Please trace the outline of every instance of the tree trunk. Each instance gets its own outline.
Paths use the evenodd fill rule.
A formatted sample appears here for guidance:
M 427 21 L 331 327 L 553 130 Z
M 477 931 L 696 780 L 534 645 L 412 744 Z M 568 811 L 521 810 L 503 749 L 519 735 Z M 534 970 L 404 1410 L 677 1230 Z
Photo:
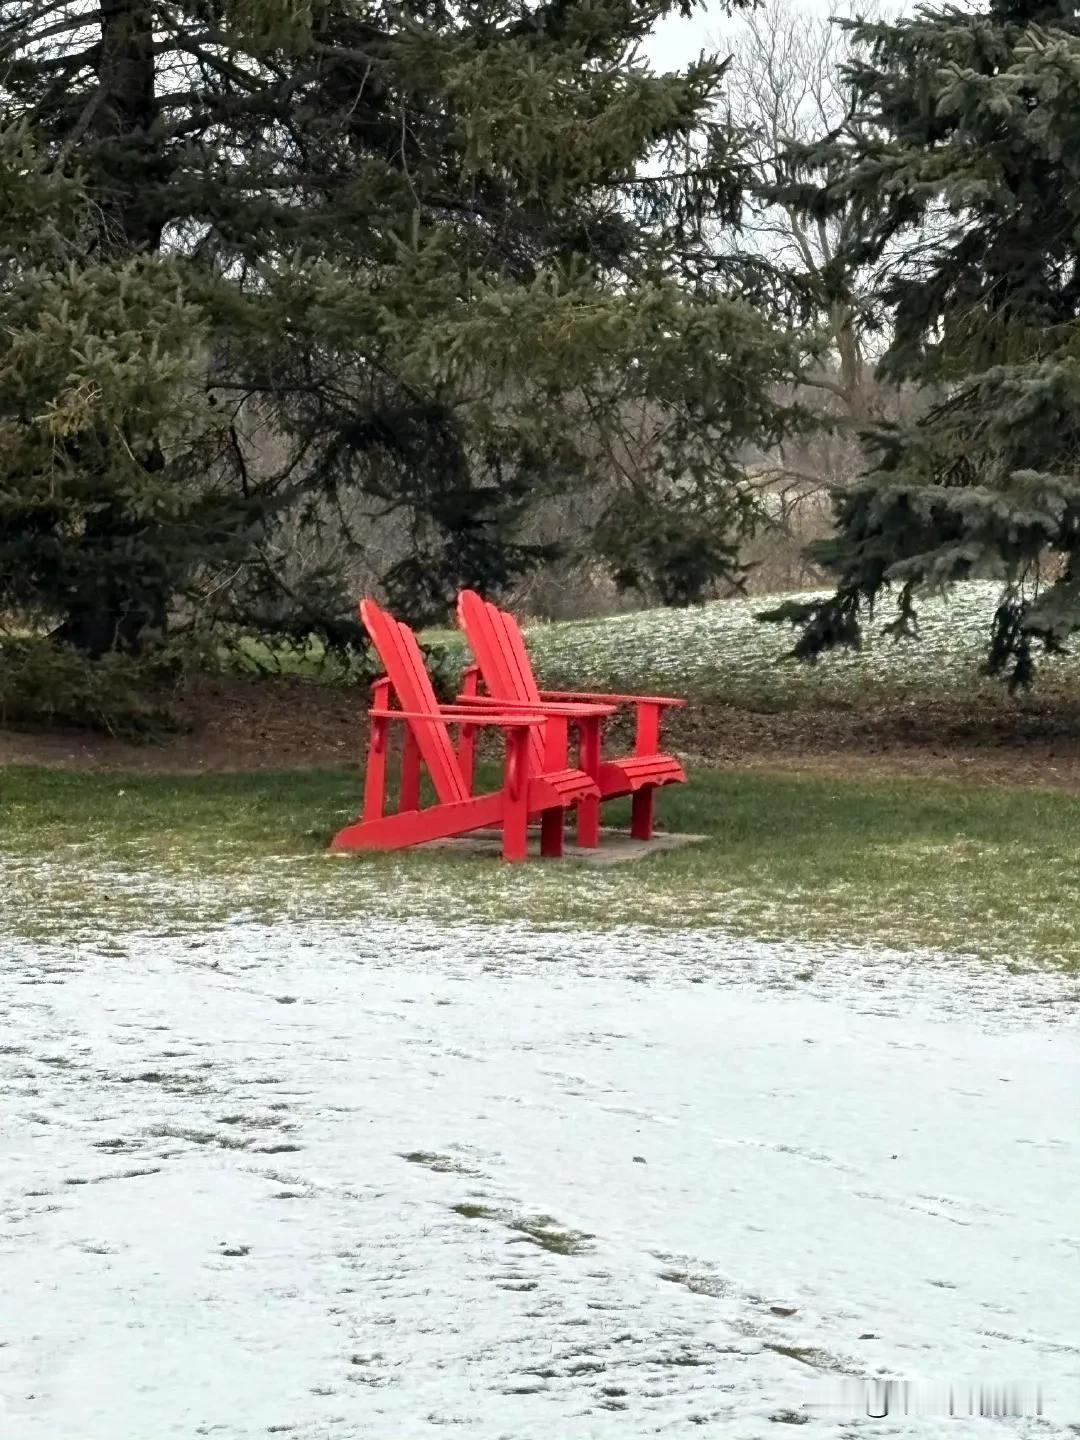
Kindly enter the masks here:
M 849 416 L 859 427 L 879 418 L 879 401 L 873 377 L 868 372 L 860 341 L 854 309 L 845 302 L 836 302 L 830 308 L 830 324 L 838 356 L 840 380 Z
M 112 651 L 133 655 L 141 654 L 151 633 L 165 634 L 166 607 L 163 596 L 146 594 L 136 599 L 127 589 L 121 594 L 116 586 L 104 585 L 95 593 L 84 591 L 71 602 L 65 621 L 50 634 L 53 641 L 71 646 L 90 658 L 97 659 Z
M 135 252 L 158 249 L 164 224 L 157 188 L 161 159 L 147 140 L 158 114 L 154 45 L 154 13 L 152 0 L 100 0 L 101 41 L 97 71 L 100 88 L 94 127 L 112 142 L 101 153 L 104 162 L 90 179 L 105 220 L 101 242 L 110 250 Z
M 157 114 L 153 0 L 99 0 L 100 38 L 97 67 L 99 89 L 89 123 L 105 144 L 96 149 L 97 162 L 87 179 L 101 218 L 99 246 L 114 259 L 158 249 L 164 225 L 156 184 L 160 163 L 148 138 Z M 145 526 L 134 523 L 111 503 L 90 513 L 81 541 L 82 563 L 62 623 L 51 636 L 95 659 L 115 649 L 137 655 L 144 647 L 150 631 L 164 636 L 169 595 L 156 566 L 141 564 L 131 543 Z M 147 469 L 161 468 L 163 456 L 151 457 Z
M 144 526 L 133 524 L 110 505 L 89 516 L 80 547 L 83 564 L 61 624 L 50 636 L 59 643 L 68 644 L 94 659 L 116 649 L 132 655 L 142 653 L 149 638 L 164 638 L 168 625 L 168 592 L 162 576 L 153 568 L 137 567 L 130 553 Z

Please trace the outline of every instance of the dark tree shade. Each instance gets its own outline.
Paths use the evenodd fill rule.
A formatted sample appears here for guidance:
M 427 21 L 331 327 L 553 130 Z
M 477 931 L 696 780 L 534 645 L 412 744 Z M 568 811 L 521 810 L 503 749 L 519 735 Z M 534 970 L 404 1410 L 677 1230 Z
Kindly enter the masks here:
M 518 541 L 523 513 L 541 497 L 604 480 L 614 498 L 590 541 L 629 581 L 659 582 L 680 599 L 738 567 L 731 543 L 748 514 L 736 461 L 741 446 L 774 438 L 785 418 L 771 397 L 793 362 L 787 347 L 752 310 L 701 282 L 702 227 L 736 215 L 742 173 L 729 131 L 711 119 L 724 65 L 706 58 L 681 74 L 653 75 L 636 50 L 670 0 L 504 0 L 464 6 L 359 0 L 0 0 L 0 419 L 0 606 L 52 617 L 57 635 L 89 653 L 145 646 L 184 606 L 301 629 L 338 624 L 352 605 L 334 571 L 308 573 L 302 593 L 286 589 L 267 556 L 279 516 L 336 526 L 356 496 L 407 522 L 413 553 L 384 577 L 387 594 L 413 621 L 440 616 L 460 583 L 496 589 L 545 553 Z M 618 463 L 629 426 L 649 414 L 649 476 Z

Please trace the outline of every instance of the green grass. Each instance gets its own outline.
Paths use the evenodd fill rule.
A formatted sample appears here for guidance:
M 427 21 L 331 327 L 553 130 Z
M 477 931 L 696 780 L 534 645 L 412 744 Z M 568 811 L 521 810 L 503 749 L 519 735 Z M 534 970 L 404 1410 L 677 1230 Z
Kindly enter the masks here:
M 788 597 L 766 596 L 724 600 L 682 610 L 655 609 L 576 621 L 526 625 L 527 642 L 540 682 L 551 687 L 659 691 L 723 701 L 752 710 L 787 711 L 818 707 L 851 708 L 908 697 L 964 697 L 996 706 L 1013 705 L 1001 683 L 981 673 L 1000 589 L 994 582 L 974 581 L 956 585 L 951 595 L 919 602 L 919 642 L 897 641 L 883 634 L 883 627 L 895 614 L 886 599 L 866 627 L 860 652 L 835 652 L 813 667 L 784 661 L 794 639 L 789 627 L 760 623 L 758 615 Z M 328 660 L 319 641 L 297 650 L 242 636 L 228 651 L 228 661 L 238 669 L 336 680 L 343 677 L 342 667 Z M 452 688 L 469 656 L 463 635 L 453 627 L 425 629 L 419 638 Z M 1080 696 L 1080 658 L 1068 655 L 1042 662 L 1037 696 Z
M 761 623 L 757 617 L 785 596 L 762 596 L 725 600 L 681 610 L 654 609 L 575 621 L 526 625 L 526 638 L 540 684 L 550 688 L 673 693 L 763 714 L 835 709 L 856 711 L 905 702 L 958 701 L 983 713 L 1016 713 L 1029 705 L 1028 697 L 1010 697 L 1004 683 L 983 673 L 989 635 L 1001 588 L 993 582 L 973 581 L 956 585 L 950 595 L 919 602 L 919 642 L 891 639 L 882 630 L 895 613 L 886 599 L 865 626 L 862 650 L 833 652 L 812 667 L 787 659 L 794 633 L 786 626 Z M 347 670 L 326 656 L 319 641 L 297 650 L 242 636 L 223 657 L 238 671 L 300 676 L 332 682 L 359 675 L 362 667 Z M 452 627 L 426 629 L 419 637 L 447 694 L 452 693 L 470 656 L 462 633 Z M 1065 655 L 1040 661 L 1038 687 L 1029 700 L 1037 706 L 1052 700 L 1080 701 L 1080 656 Z
M 29 937 L 90 937 L 122 947 L 129 935 L 199 930 L 239 917 L 270 921 L 292 917 L 420 916 L 476 922 L 521 919 L 544 926 L 717 927 L 746 936 L 939 948 L 999 958 L 1004 962 L 1080 967 L 1080 806 L 1070 794 L 913 780 L 849 780 L 696 770 L 689 785 L 662 795 L 659 810 L 669 828 L 708 834 L 707 844 L 603 871 L 557 862 L 509 868 L 489 859 L 411 851 L 387 856 L 328 857 L 324 848 L 333 831 L 355 814 L 360 792 L 359 776 L 342 770 L 183 777 L 122 776 L 27 768 L 0 770 L 0 928 Z
M 244 634 L 218 650 L 218 658 L 224 669 L 241 674 L 300 677 L 332 683 L 368 678 L 371 663 L 362 657 L 347 659 L 328 651 L 321 640 L 312 638 L 302 644 L 277 643 Z M 456 679 L 464 663 L 463 641 L 459 631 L 447 630 L 422 634 L 421 642 L 436 662 L 445 650 L 451 658 L 449 673 Z
M 782 712 L 818 708 L 852 709 L 908 698 L 961 699 L 995 707 L 1015 706 L 1002 683 L 982 674 L 993 617 L 1001 591 L 994 582 L 974 581 L 956 585 L 951 594 L 919 602 L 919 641 L 895 640 L 882 632 L 896 611 L 883 599 L 875 618 L 866 623 L 860 652 L 834 652 L 812 667 L 785 659 L 795 637 L 790 627 L 763 623 L 756 617 L 786 596 L 763 596 L 725 600 L 681 610 L 655 609 L 601 618 L 526 626 L 526 639 L 540 682 L 552 688 L 589 688 L 671 693 L 709 699 L 756 711 Z M 1080 696 L 1080 657 L 1068 654 L 1041 663 L 1037 697 Z M 461 635 L 452 630 L 432 630 L 422 638 L 445 651 L 448 670 L 463 663 L 467 652 Z
M 221 651 L 221 659 L 227 668 L 233 668 L 242 673 L 249 672 L 258 674 L 285 675 L 337 678 L 343 668 L 327 656 L 325 647 L 321 641 L 313 639 L 301 646 L 276 644 L 251 636 L 241 636 Z

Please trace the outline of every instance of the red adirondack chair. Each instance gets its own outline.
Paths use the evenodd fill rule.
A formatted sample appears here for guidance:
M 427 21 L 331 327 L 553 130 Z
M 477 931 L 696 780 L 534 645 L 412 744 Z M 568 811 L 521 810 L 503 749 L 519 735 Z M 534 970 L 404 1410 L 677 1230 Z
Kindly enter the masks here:
M 497 708 L 466 705 L 445 706 L 438 703 L 414 633 L 370 600 L 362 601 L 359 612 L 387 673 L 374 686 L 362 819 L 342 829 L 331 842 L 331 850 L 396 849 L 488 827 L 502 827 L 504 860 L 523 860 L 527 852 L 527 828 L 530 816 L 541 816 L 541 854 L 552 856 L 562 854 L 565 810 L 600 793 L 593 777 L 567 765 L 568 726 L 573 721 L 598 738 L 602 719 L 613 712 L 612 706 L 552 705 L 540 713 L 504 713 Z M 503 787 L 491 794 L 472 795 L 472 735 L 476 727 L 497 727 L 506 734 L 506 763 Z M 397 813 L 386 814 L 389 725 L 405 725 Z M 435 805 L 420 809 L 421 765 L 427 769 L 437 797 Z M 467 738 L 468 770 L 464 769 L 451 741 L 450 726 L 460 727 Z M 543 730 L 545 737 L 534 746 L 529 739 Z
M 465 671 L 461 703 L 476 704 L 481 700 L 505 713 L 509 707 L 529 713 L 541 713 L 545 705 L 558 702 L 597 703 L 636 707 L 637 723 L 634 753 L 626 757 L 601 759 L 599 730 L 582 737 L 582 768 L 597 778 L 600 795 L 582 798 L 578 811 L 578 841 L 584 847 L 598 844 L 600 800 L 632 795 L 631 833 L 635 838 L 648 840 L 653 835 L 655 790 L 662 785 L 685 782 L 685 772 L 677 759 L 658 750 L 663 709 L 685 705 L 685 700 L 671 697 L 540 691 L 517 620 L 471 590 L 461 591 L 458 601 L 458 618 L 477 662 Z M 528 742 L 536 764 L 545 744 L 542 728 L 528 732 Z M 486 698 L 478 694 L 481 679 L 487 691 Z

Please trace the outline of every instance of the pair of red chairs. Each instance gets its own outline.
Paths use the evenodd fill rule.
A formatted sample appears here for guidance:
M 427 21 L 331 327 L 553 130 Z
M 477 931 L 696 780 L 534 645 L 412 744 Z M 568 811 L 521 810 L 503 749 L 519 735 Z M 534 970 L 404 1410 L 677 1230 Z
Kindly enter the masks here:
M 386 672 L 374 685 L 362 818 L 337 833 L 330 847 L 336 851 L 397 849 L 490 827 L 502 830 L 504 860 L 517 861 L 526 857 L 529 823 L 539 816 L 541 855 L 555 857 L 563 853 L 566 812 L 576 808 L 578 845 L 591 849 L 599 844 L 601 801 L 632 795 L 631 833 L 640 840 L 652 837 L 655 790 L 661 785 L 686 781 L 679 761 L 658 751 L 663 710 L 686 703 L 678 698 L 542 691 L 538 688 L 519 625 L 512 616 L 467 589 L 459 597 L 458 618 L 476 660 L 465 672 L 462 692 L 451 706 L 438 702 L 414 633 L 371 600 L 361 601 L 360 616 Z M 505 769 L 499 790 L 474 795 L 474 757 L 477 732 L 493 728 L 505 733 Z M 622 706 L 636 706 L 637 726 L 633 755 L 613 758 L 603 756 L 602 723 Z M 403 727 L 397 809 L 387 814 L 390 727 Z M 435 803 L 421 807 L 421 774 L 425 768 L 435 795 Z M 569 765 L 571 728 L 579 734 L 578 766 Z

